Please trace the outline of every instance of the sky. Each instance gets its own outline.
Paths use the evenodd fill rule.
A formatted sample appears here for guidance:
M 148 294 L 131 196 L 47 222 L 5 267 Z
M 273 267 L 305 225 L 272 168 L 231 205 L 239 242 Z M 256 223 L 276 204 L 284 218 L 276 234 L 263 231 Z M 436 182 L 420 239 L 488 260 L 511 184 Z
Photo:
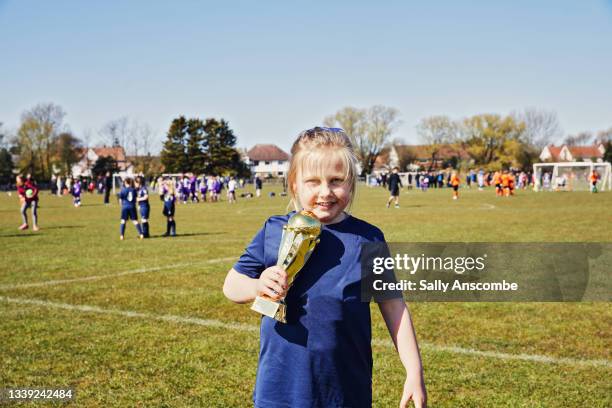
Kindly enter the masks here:
M 401 124 L 392 137 L 418 144 L 416 125 L 426 116 L 447 115 L 455 119 L 482 113 L 508 114 L 528 107 L 556 111 L 565 135 L 612 127 L 612 0 L 412 1 L 185 1 L 126 1 L 0 0 L 0 120 L 10 132 L 18 129 L 23 112 L 42 102 L 54 102 L 66 111 L 65 122 L 78 138 L 90 133 L 93 143 L 102 140 L 97 132 L 109 121 L 123 116 L 153 129 L 158 150 L 172 119 L 180 115 L 203 118 L 225 118 L 238 137 L 238 146 L 249 148 L 258 143 L 274 143 L 287 151 L 299 131 L 321 124 L 324 117 L 346 106 L 365 108 L 379 104 L 399 109 Z

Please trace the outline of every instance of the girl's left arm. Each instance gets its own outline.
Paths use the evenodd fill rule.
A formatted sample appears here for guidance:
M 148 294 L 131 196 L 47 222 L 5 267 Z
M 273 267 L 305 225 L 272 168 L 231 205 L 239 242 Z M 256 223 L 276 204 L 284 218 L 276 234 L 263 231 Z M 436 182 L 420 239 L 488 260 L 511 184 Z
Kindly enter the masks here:
M 403 298 L 397 298 L 378 303 L 380 310 L 403 365 L 406 371 L 406 378 L 400 404 L 400 408 L 408 407 L 408 402 L 412 399 L 416 408 L 425 408 L 427 396 L 423 375 L 423 371 L 421 359 L 416 337 L 410 314 Z

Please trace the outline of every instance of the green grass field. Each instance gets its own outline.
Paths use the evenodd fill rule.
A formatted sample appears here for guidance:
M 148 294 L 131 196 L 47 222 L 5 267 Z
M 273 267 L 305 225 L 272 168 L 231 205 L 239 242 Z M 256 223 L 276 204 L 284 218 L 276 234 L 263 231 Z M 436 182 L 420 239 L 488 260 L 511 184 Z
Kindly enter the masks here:
M 221 289 L 226 272 L 268 216 L 286 212 L 286 198 L 240 199 L 235 206 L 222 202 L 177 206 L 177 238 L 161 238 L 166 226 L 158 199 L 152 200 L 152 239 L 139 241 L 132 225 L 127 225 L 126 241 L 119 241 L 117 202 L 105 208 L 99 195 L 85 195 L 82 208 L 73 208 L 69 197 L 51 197 L 45 192 L 41 197 L 40 232 L 16 230 L 20 223 L 17 196 L 0 195 L 0 255 L 4 258 L 0 270 L 0 387 L 75 387 L 75 406 L 94 407 L 125 406 L 163 406 L 250 407 L 258 354 L 258 316 L 246 306 L 232 304 L 224 298 Z M 612 306 L 608 303 L 416 303 L 409 304 L 421 346 L 430 407 L 612 407 Z M 384 209 L 387 193 L 379 188 L 360 187 L 352 214 L 380 227 L 391 242 L 479 241 L 498 242 L 612 241 L 612 194 L 519 192 L 514 198 L 496 198 L 491 190 L 482 192 L 463 189 L 461 199 L 453 203 L 450 191 L 402 192 L 400 209 Z M 398 404 L 405 375 L 376 306 L 372 304 L 374 348 L 374 407 L 394 407 Z

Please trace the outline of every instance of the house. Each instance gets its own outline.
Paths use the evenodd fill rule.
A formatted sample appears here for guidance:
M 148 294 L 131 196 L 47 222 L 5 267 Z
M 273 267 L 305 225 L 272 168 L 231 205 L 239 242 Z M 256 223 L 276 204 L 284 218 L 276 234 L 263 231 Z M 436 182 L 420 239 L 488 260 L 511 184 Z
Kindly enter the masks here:
M 569 146 L 565 144 L 560 146 L 548 145 L 544 147 L 539 157 L 540 160 L 544 162 L 589 162 L 593 161 L 598 162 L 602 162 L 605 151 L 605 147 L 602 142 L 588 146 Z
M 87 177 L 92 175 L 91 171 L 98 158 L 102 156 L 109 156 L 114 158 L 117 162 L 119 171 L 124 172 L 127 174 L 133 174 L 134 169 L 132 163 L 128 160 L 127 160 L 124 148 L 120 146 L 111 147 L 103 146 L 101 147 L 93 147 L 82 149 L 79 154 L 82 158 L 79 162 L 72 166 L 72 175 L 75 177 L 83 176 Z
M 378 173 L 389 170 L 395 167 L 399 167 L 400 171 L 404 171 L 424 169 L 428 170 L 431 167 L 435 169 L 443 168 L 445 163 L 451 162 L 454 160 L 459 161 L 470 160 L 470 157 L 466 150 L 457 145 L 442 145 L 436 154 L 435 163 L 432 164 L 431 146 L 427 145 L 393 145 L 383 149 L 377 158 L 374 165 L 374 173 Z
M 254 176 L 256 175 L 262 178 L 267 178 L 286 177 L 289 167 L 289 162 L 290 156 L 276 145 L 272 144 L 257 144 L 246 152 L 246 159 L 245 161 Z

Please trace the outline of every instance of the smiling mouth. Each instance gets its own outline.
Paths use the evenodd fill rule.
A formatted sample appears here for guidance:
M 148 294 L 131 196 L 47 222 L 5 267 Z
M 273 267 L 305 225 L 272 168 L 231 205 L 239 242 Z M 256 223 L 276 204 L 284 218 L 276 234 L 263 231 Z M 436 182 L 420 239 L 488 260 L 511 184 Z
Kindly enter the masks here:
M 336 203 L 334 202 L 317 202 L 316 205 L 320 207 L 327 208 L 332 206 Z

